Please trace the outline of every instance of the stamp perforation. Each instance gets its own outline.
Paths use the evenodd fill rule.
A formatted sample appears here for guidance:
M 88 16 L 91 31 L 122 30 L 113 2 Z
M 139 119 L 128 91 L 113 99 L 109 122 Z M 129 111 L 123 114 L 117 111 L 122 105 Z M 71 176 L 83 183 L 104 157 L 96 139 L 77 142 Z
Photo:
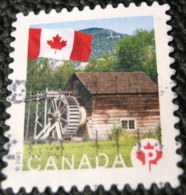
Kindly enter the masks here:
M 48 14 L 54 15 L 58 13 L 54 10 L 51 10 Z M 47 15 L 46 13 L 42 12 L 41 12 L 37 15 L 43 17 Z M 137 6 L 136 5 L 131 3 L 129 6 L 129 8 L 137 8 Z M 13 51 L 10 55 L 10 57 L 15 58 L 16 56 L 14 52 Z M 98 10 L 102 10 L 101 6 L 97 6 L 93 9 Z M 78 8 L 74 8 L 71 12 L 71 13 L 76 12 L 78 12 Z M 88 7 L 86 7 L 82 10 L 84 11 L 88 11 L 91 9 Z M 34 16 L 34 13 L 29 12 L 28 17 L 30 17 Z M 15 41 L 11 43 L 11 46 L 14 48 L 16 44 Z M 15 30 L 12 34 L 13 37 L 17 37 L 16 32 Z M 143 3 L 139 6 L 148 7 L 146 3 Z M 63 9 L 62 12 L 63 13 L 65 14 L 66 11 L 67 15 L 69 13 L 68 11 Z M 18 20 L 20 18 L 24 18 L 25 16 L 21 14 L 21 15 L 18 16 Z M 13 61 L 9 66 L 13 68 L 14 63 Z M 152 6 L 160 6 L 156 3 L 153 3 Z M 108 7 L 111 7 L 111 5 L 104 7 L 105 11 Z M 170 17 L 167 17 L 166 21 L 169 21 L 170 19 Z M 179 136 L 179 132 L 178 131 L 176 135 L 175 133 L 175 136 Z M 174 149 L 176 150 L 181 147 L 179 146 L 178 146 Z M 12 79 L 12 73 L 9 77 L 9 79 Z M 10 112 L 8 108 L 7 110 L 7 113 L 11 113 L 11 110 Z M 5 133 L 5 136 L 11 132 L 12 131 L 8 132 Z M 6 123 L 7 125 L 9 124 L 9 120 L 8 119 Z M 6 168 L 2 171 L 5 173 L 6 173 Z M 104 189 L 108 190 L 111 189 L 107 187 Z M 118 5 L 118 7 L 117 8 L 122 6 L 123 8 L 123 5 Z M 14 23 L 13 26 L 16 27 L 16 23 Z M 178 122 L 178 120 L 174 118 L 175 121 Z M 4 157 L 4 161 L 7 162 L 7 159 L 6 161 Z M 84 188 L 80 188 L 81 191 Z M 170 45 L 169 48 L 171 48 L 173 49 Z M 5 149 L 7 149 L 6 146 L 5 144 Z M 68 188 L 68 192 L 70 189 L 71 188 Z M 171 74 L 176 74 L 172 72 Z M 171 38 L 170 34 L 169 37 Z M 131 188 L 135 189 L 134 187 Z M 56 188 L 57 189 L 53 191 L 55 191 L 58 189 Z M 121 189 L 121 187 L 118 188 Z M 169 31 L 171 30 L 170 28 Z M 171 41 L 170 39 L 169 42 Z M 173 87 L 175 87 L 174 85 Z M 175 109 L 174 111 L 176 111 Z M 181 158 L 180 159 L 181 161 Z M 42 191 L 42 188 L 41 189 Z

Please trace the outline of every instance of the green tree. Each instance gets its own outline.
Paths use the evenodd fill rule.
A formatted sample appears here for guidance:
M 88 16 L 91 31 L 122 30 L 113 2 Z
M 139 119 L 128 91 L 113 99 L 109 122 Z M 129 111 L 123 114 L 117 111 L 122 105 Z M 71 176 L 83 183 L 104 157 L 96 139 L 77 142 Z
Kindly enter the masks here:
M 48 59 L 40 58 L 35 60 L 30 60 L 28 61 L 27 76 L 26 86 L 27 92 L 28 93 L 30 92 L 35 94 L 36 92 L 45 90 L 48 86 L 47 83 L 47 78 L 50 78 L 52 74 L 52 70 L 48 63 Z
M 116 57 L 118 61 L 118 71 L 124 71 L 128 72 L 133 71 L 143 71 L 153 79 L 151 80 L 157 81 L 156 59 L 155 47 L 154 32 L 154 31 L 137 30 L 134 36 L 130 36 L 118 42 L 116 46 Z
M 107 55 L 103 55 L 102 57 L 95 59 L 90 60 L 89 64 L 86 67 L 84 71 L 87 72 L 112 72 L 117 70 L 117 67 L 116 58 L 112 57 L 114 56 Z
M 56 90 L 61 89 L 59 90 L 63 90 L 65 86 L 74 72 L 78 72 L 77 71 L 74 66 L 70 61 L 65 61 L 63 64 L 63 65 L 57 67 L 56 71 L 55 69 L 52 85 L 52 89 Z
M 86 67 L 84 71 L 87 72 L 125 72 L 142 71 L 149 75 L 153 81 L 157 82 L 156 56 L 155 49 L 154 31 L 137 30 L 133 36 L 129 36 L 117 42 L 115 49 L 115 57 L 108 55 L 103 55 L 102 57 L 95 59 L 90 60 L 89 64 Z
M 28 66 L 27 79 L 26 84 L 27 94 L 31 92 L 32 94 L 36 94 L 38 92 L 45 91 L 47 87 L 50 90 L 63 90 L 67 82 L 70 78 L 72 74 L 76 71 L 73 64 L 69 61 L 61 62 L 61 64 L 56 67 L 55 68 L 51 65 L 49 60 L 45 58 L 38 58 L 40 59 L 33 60 L 29 60 L 28 62 Z

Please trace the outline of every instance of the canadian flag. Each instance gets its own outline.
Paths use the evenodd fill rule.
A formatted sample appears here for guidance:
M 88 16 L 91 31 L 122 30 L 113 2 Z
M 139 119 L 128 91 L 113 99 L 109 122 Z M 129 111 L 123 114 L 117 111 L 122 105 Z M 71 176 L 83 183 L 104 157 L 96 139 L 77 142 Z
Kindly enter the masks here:
M 85 62 L 89 59 L 91 51 L 92 35 L 87 34 L 70 29 L 38 29 L 30 28 L 29 31 L 28 53 L 28 59 L 31 60 L 35 59 L 39 57 L 43 57 L 57 59 L 65 60 L 80 61 Z

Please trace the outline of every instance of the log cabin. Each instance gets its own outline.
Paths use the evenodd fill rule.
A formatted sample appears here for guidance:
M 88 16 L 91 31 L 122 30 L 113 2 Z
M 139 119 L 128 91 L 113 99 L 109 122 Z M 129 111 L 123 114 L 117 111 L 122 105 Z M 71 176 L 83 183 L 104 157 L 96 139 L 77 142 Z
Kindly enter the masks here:
M 126 130 L 126 131 L 130 133 L 134 133 L 138 130 L 143 133 L 155 130 L 159 124 L 160 118 L 159 107 L 158 88 L 157 84 L 150 79 L 144 72 L 108 72 L 104 73 L 92 72 L 79 72 L 73 74 L 66 86 L 65 90 L 70 91 L 77 99 L 80 105 L 84 107 L 86 111 L 87 115 L 86 124 L 80 128 L 79 133 L 82 136 L 86 134 L 92 139 L 95 139 L 96 133 L 97 132 L 98 139 L 107 139 L 113 128 L 119 126 Z

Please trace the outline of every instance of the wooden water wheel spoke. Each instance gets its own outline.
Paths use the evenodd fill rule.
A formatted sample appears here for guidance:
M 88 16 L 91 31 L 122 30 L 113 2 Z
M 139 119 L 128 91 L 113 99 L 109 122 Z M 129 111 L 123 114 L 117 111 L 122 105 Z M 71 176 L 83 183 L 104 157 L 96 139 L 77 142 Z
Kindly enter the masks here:
M 65 123 L 69 122 L 67 120 L 61 117 L 61 121 L 65 122 Z
M 64 131 L 64 128 L 63 128 L 61 123 L 59 121 L 59 126 L 62 133 L 62 134 L 66 133 Z
M 43 127 L 43 126 L 38 120 L 37 123 L 41 126 L 39 127 Z
M 67 109 L 66 108 L 61 111 L 61 115 L 65 114 L 66 112 L 67 114 Z
M 55 99 L 53 100 L 54 104 L 55 110 L 58 110 L 58 107 Z
M 55 111 L 53 106 L 52 103 L 51 103 L 47 113 L 53 115 Z M 52 101 L 51 100 L 51 102 L 52 102 Z
M 63 105 L 62 109 L 61 107 L 60 109 L 61 113 L 67 105 Z
M 53 110 L 54 112 L 56 110 L 54 102 L 54 100 L 51 101 Z
M 48 114 L 53 115 L 53 113 L 49 112 L 48 113 Z
M 59 110 L 61 107 L 61 103 L 63 102 L 59 101 L 58 100 L 58 105 L 57 106 Z
M 53 112 L 51 108 L 48 108 L 47 115 L 53 115 Z

